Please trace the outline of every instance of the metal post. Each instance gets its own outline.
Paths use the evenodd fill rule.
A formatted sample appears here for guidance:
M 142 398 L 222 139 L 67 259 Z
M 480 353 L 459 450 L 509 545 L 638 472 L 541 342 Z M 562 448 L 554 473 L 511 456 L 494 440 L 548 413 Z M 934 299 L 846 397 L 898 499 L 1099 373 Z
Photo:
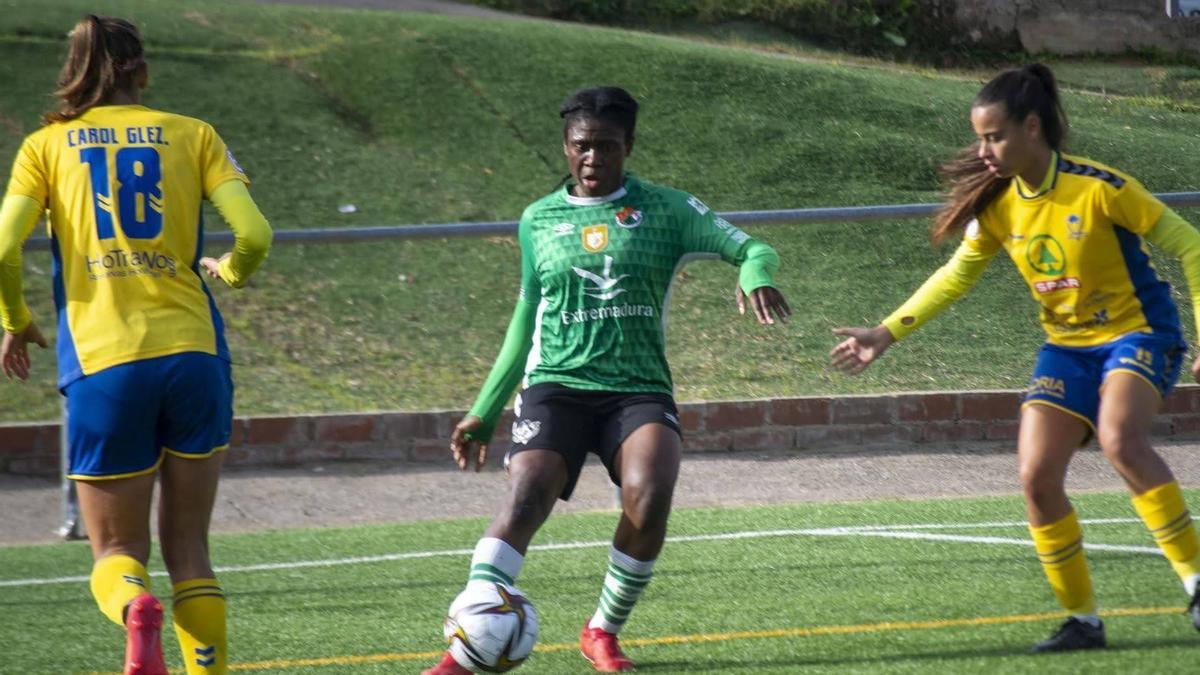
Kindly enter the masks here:
M 80 512 L 76 487 L 74 481 L 67 477 L 67 470 L 69 459 L 67 426 L 67 409 L 64 397 L 62 405 L 62 419 L 60 431 L 60 458 L 62 474 L 62 491 L 63 499 L 62 503 L 63 523 L 56 533 L 67 541 L 87 539 L 87 533 Z

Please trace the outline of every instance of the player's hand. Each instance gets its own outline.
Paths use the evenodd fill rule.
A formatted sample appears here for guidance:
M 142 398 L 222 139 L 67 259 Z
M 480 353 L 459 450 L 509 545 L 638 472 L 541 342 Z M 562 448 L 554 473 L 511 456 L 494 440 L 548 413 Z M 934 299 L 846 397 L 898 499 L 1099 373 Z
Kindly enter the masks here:
M 771 325 L 775 323 L 772 314 L 785 324 L 791 313 L 790 307 L 781 292 L 774 288 L 765 286 L 753 290 L 749 295 L 749 303 L 757 320 L 760 325 Z M 739 314 L 746 314 L 747 296 L 741 287 L 739 283 L 735 282 L 735 298 Z
M 30 368 L 30 362 L 27 345 L 33 343 L 44 349 L 49 345 L 34 322 L 30 323 L 21 333 L 14 334 L 5 332 L 3 338 L 0 342 L 0 364 L 6 377 L 10 380 L 15 376 L 23 381 L 28 379 Z
M 202 257 L 199 262 L 209 276 L 214 279 L 220 279 L 219 267 L 222 262 L 231 257 L 232 253 L 228 251 L 218 259 L 210 257 Z
M 834 328 L 833 334 L 847 337 L 830 352 L 831 364 L 838 369 L 851 374 L 860 373 L 871 363 L 882 355 L 896 340 L 888 329 L 882 325 L 871 329 L 863 328 Z
M 1200 356 L 1198 356 L 1191 366 L 1191 373 L 1194 379 L 1198 382 L 1200 382 Z
M 468 433 L 475 431 L 482 425 L 482 420 L 478 416 L 468 415 L 461 420 L 452 431 L 450 445 L 454 460 L 461 470 L 467 470 L 471 455 L 475 455 L 475 471 L 479 473 L 486 461 L 488 444 L 467 437 Z

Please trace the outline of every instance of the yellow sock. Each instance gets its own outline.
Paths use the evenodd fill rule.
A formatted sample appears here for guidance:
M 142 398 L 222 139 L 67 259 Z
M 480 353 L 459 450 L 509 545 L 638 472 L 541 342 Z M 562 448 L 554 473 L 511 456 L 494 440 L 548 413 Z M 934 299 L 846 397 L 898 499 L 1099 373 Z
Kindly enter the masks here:
M 129 556 L 118 554 L 104 557 L 95 562 L 90 577 L 90 588 L 100 610 L 105 616 L 118 625 L 124 627 L 124 611 L 127 604 L 139 595 L 149 592 L 150 580 L 148 572 L 142 563 Z
M 226 600 L 216 579 L 205 578 L 182 581 L 173 586 L 174 596 L 173 620 L 188 675 L 223 675 L 228 672 L 226 613 Z
M 1159 546 L 1181 579 L 1186 583 L 1188 579 L 1200 573 L 1200 539 L 1183 499 L 1183 495 L 1177 482 L 1173 481 L 1149 490 L 1132 498 L 1133 506 L 1156 540 Z
M 1029 527 L 1039 559 L 1058 601 L 1069 613 L 1077 615 L 1096 615 L 1096 605 L 1091 581 L 1083 548 L 1082 531 L 1076 515 L 1073 511 L 1066 516 L 1050 525 Z

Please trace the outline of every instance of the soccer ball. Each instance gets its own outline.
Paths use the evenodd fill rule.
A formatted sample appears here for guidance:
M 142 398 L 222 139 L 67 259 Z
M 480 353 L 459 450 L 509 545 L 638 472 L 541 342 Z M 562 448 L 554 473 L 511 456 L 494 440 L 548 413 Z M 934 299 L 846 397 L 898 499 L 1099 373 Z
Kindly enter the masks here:
M 451 604 L 444 626 L 444 632 L 450 652 L 458 664 L 474 672 L 503 673 L 520 665 L 531 652 L 538 637 L 539 627 L 537 615 L 531 602 L 517 588 L 503 584 L 472 582 Z

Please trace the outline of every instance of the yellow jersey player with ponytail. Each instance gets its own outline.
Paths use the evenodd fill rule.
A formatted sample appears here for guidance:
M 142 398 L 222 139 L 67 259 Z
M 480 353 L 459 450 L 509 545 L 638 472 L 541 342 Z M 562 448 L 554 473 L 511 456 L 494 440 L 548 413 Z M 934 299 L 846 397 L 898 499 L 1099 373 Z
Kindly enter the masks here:
M 1179 576 L 1191 600 L 1188 613 L 1200 631 L 1200 540 L 1172 471 L 1150 445 L 1150 426 L 1163 398 L 1176 383 L 1187 348 L 1169 285 L 1158 277 L 1149 257 L 1146 241 L 1181 259 L 1200 321 L 1200 234 L 1129 175 L 1087 159 L 1062 152 L 1067 126 L 1052 72 L 1038 63 L 1001 73 L 984 87 L 974 101 L 970 117 L 979 142 L 944 169 L 952 192 L 933 229 L 935 242 L 963 231 L 962 242 L 952 259 L 878 327 L 835 329 L 846 338 L 831 351 L 835 367 L 859 373 L 896 341 L 902 339 L 962 295 L 977 281 L 991 258 L 1004 249 L 1027 282 L 1047 334 L 1021 412 L 1017 451 L 1031 535 L 1048 581 L 1069 616 L 1056 633 L 1033 647 L 1038 652 L 1105 647 L 1107 638 L 1098 614 L 1084 551 L 1082 529 L 1063 486 L 1072 454 L 1093 436 L 1130 491 L 1134 507 Z M 1190 368 L 1200 380 L 1200 358 Z
M 137 103 L 149 76 L 138 29 L 125 20 L 89 16 L 74 26 L 56 94 L 61 103 L 20 146 L 0 211 L 0 320 L 4 329 L 0 365 L 9 378 L 27 379 L 30 367 L 28 344 L 47 346 L 22 296 L 21 246 L 45 213 L 52 241 L 54 297 L 58 315 L 58 385 L 68 401 L 68 475 L 75 481 L 95 560 L 89 586 L 102 613 L 126 630 L 125 673 L 165 674 L 160 638 L 163 608 L 149 591 L 150 503 L 156 476 L 162 477 L 158 535 L 173 587 L 173 619 L 188 675 L 226 673 L 228 666 L 225 601 L 209 560 L 207 536 L 222 454 L 231 434 L 233 384 L 221 317 L 203 280 L 203 274 L 240 287 L 266 257 L 272 231 L 246 190 L 247 178 L 213 128 L 202 121 L 146 108 Z M 200 206 L 205 198 L 214 204 L 236 233 L 235 249 L 218 260 L 201 257 L 203 226 Z

